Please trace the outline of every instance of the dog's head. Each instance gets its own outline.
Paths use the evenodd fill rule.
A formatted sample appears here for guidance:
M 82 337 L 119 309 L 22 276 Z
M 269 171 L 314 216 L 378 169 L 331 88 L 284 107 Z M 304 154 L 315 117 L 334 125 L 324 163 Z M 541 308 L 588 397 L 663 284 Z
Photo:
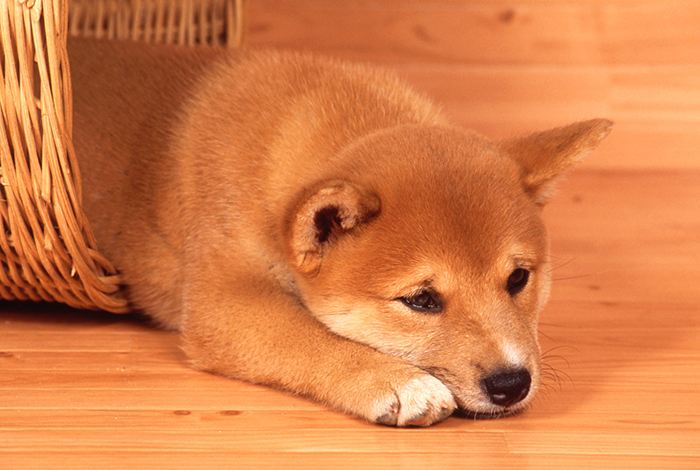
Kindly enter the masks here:
M 288 221 L 289 258 L 297 273 L 299 290 L 308 309 L 333 332 L 391 355 L 398 356 L 434 375 L 449 387 L 462 411 L 479 415 L 502 415 L 520 410 L 529 402 L 540 384 L 540 356 L 537 334 L 538 314 L 548 297 L 550 280 L 547 238 L 540 211 L 550 197 L 554 180 L 573 164 L 585 157 L 609 133 L 611 122 L 596 119 L 519 139 L 493 142 L 472 133 L 452 128 L 398 127 L 369 136 L 346 149 L 327 178 L 301 196 Z

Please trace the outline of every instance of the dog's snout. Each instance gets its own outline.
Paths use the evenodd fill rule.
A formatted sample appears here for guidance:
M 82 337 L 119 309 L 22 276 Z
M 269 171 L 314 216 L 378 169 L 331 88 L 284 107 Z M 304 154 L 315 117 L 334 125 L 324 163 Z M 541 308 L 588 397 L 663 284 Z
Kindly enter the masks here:
M 523 368 L 518 370 L 511 370 L 498 372 L 487 377 L 483 381 L 483 385 L 492 403 L 500 406 L 507 407 L 515 404 L 523 400 L 529 393 L 531 382 L 531 377 L 528 371 Z

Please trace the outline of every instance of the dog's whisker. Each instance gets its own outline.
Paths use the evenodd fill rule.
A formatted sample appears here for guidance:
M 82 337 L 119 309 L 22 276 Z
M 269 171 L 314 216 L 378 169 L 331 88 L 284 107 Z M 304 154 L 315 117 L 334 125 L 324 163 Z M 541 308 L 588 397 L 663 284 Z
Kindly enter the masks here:
M 538 334 L 547 339 L 551 341 L 553 341 L 553 339 L 551 337 L 540 330 L 538 328 Z M 545 353 L 542 354 L 546 354 L 546 351 Z M 552 350 L 547 351 L 548 352 Z
M 552 368 L 548 375 L 554 378 L 560 386 L 562 385 L 564 381 L 562 378 L 562 376 L 570 383 L 574 386 L 574 382 L 571 376 L 567 373 L 561 370 Z
M 583 274 L 581 275 L 571 276 L 560 278 L 555 278 L 551 279 L 552 282 L 565 281 L 584 278 L 589 278 L 593 276 L 595 274 Z
M 570 375 L 562 370 L 556 368 L 547 362 L 543 362 L 541 371 L 542 383 L 547 386 L 554 382 L 560 391 L 565 380 L 574 385 L 574 381 Z M 555 358 L 563 359 L 567 366 L 570 364 L 565 359 L 557 356 L 552 356 L 547 359 L 548 360 Z
M 554 390 L 552 386 L 544 382 L 542 382 L 542 389 L 541 387 L 540 392 L 536 397 L 536 399 L 540 399 L 540 397 L 543 399 L 549 399 L 550 395 L 550 393 Z
M 570 364 L 568 360 L 565 357 L 557 355 L 544 355 L 546 356 L 542 356 L 543 363 L 544 363 L 549 366 L 550 365 L 546 362 L 549 361 L 554 360 L 558 360 L 562 361 L 566 364 L 567 368 L 570 368 Z
M 564 262 L 555 266 L 551 266 L 549 270 L 548 269 L 547 274 L 551 274 L 552 272 L 568 265 L 573 262 L 578 258 L 575 258 L 577 257 L 571 258 Z
M 551 354 L 553 351 L 563 349 L 567 349 L 572 351 L 573 352 L 578 352 L 580 351 L 576 348 L 572 346 L 564 345 L 559 345 L 561 346 L 556 346 L 551 348 L 547 350 L 542 353 L 542 358 L 545 359 L 552 357 L 566 360 L 563 356 L 555 356 Z M 547 337 L 541 332 L 539 332 L 544 336 Z M 547 338 L 550 339 L 552 338 Z M 568 361 L 567 364 L 568 366 Z

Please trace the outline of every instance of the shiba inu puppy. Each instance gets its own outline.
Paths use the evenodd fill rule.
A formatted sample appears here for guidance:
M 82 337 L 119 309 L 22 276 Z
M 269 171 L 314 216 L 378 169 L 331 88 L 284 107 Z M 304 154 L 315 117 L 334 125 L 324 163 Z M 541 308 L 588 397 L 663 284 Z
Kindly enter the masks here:
M 428 426 L 458 410 L 478 416 L 514 414 L 532 401 L 540 383 L 540 355 L 537 336 L 538 315 L 549 294 L 548 241 L 540 214 L 559 175 L 590 153 L 608 133 L 612 123 L 601 118 L 517 139 L 494 141 L 450 124 L 437 108 L 389 73 L 296 53 L 174 49 L 133 44 L 73 41 L 69 46 L 74 93 L 74 140 L 84 181 L 84 205 L 101 249 L 122 272 L 131 304 L 166 327 L 181 331 L 185 351 L 196 368 L 297 393 L 373 422 L 401 426 Z

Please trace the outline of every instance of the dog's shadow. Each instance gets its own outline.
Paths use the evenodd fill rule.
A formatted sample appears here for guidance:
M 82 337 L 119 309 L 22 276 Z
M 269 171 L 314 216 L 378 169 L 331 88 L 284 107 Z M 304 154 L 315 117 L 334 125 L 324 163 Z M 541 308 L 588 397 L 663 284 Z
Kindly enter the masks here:
M 177 334 L 164 330 L 156 325 L 147 317 L 137 314 L 117 314 L 101 311 L 80 310 L 58 303 L 22 301 L 0 301 L 0 332 L 13 332 L 17 334 L 27 334 L 14 347 L 19 350 L 27 348 L 50 351 L 57 342 L 72 344 L 70 350 L 82 349 L 86 352 L 93 350 L 107 351 L 111 346 L 116 352 L 128 350 L 129 354 L 139 354 L 143 348 L 154 347 L 158 348 L 158 354 L 169 360 L 185 363 L 186 359 Z M 138 345 L 140 336 L 148 336 L 152 338 L 144 346 Z M 12 351 L 0 344 L 0 354 L 4 351 L 5 357 L 12 356 Z M 73 343 L 59 337 L 63 335 L 76 338 Z M 81 338 L 90 338 L 80 345 Z M 42 341 L 51 341 L 47 346 Z
M 118 324 L 147 330 L 153 328 L 149 319 L 139 314 L 114 314 L 103 311 L 80 310 L 58 303 L 23 301 L 0 301 L 0 321 L 7 323 L 20 322 L 29 325 L 33 325 L 42 330 L 69 331 L 73 330 L 78 331 L 97 328 L 103 329 L 109 326 L 113 326 Z

